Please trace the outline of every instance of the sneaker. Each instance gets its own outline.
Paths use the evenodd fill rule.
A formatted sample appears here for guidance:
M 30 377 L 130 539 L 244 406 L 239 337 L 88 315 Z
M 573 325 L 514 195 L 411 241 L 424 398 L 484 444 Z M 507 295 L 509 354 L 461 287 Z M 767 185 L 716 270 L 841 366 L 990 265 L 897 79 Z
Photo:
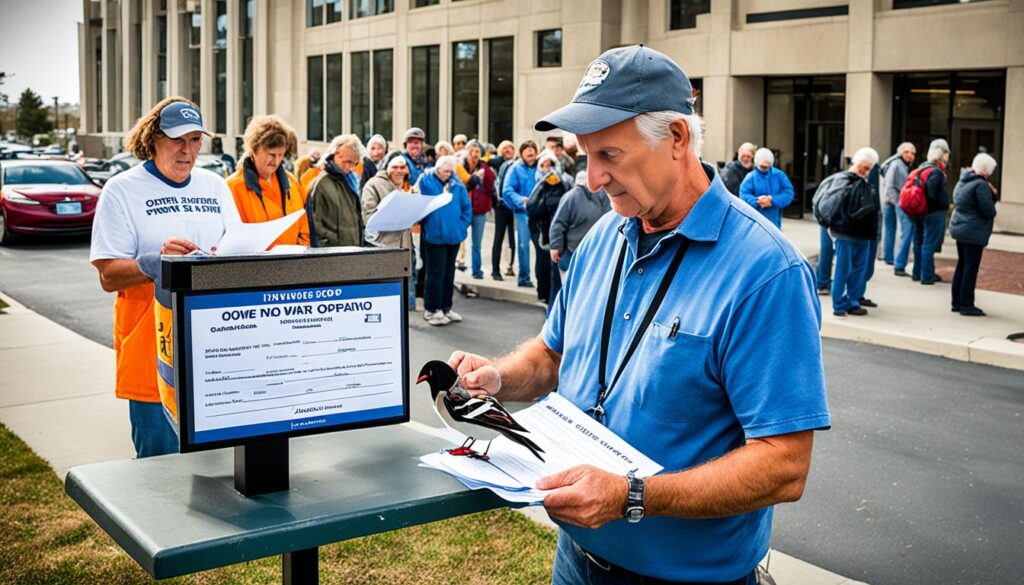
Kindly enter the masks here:
M 479 292 L 476 289 L 465 284 L 460 284 L 457 290 L 459 293 L 468 298 L 476 298 L 479 296 Z
M 853 315 L 860 316 L 867 315 L 868 311 L 862 307 L 856 307 L 848 310 L 848 314 Z
M 533 288 L 535 284 L 531 281 L 527 281 L 525 282 L 521 281 L 517 283 L 519 287 L 529 288 Z
M 462 322 L 463 318 L 460 314 L 451 310 L 448 310 L 443 313 L 446 318 L 451 322 Z
M 822 296 L 826 296 L 830 295 L 830 287 L 817 287 L 817 294 Z
M 932 280 L 922 280 L 921 279 L 920 284 L 925 285 L 933 285 L 939 280 L 935 279 L 930 279 Z
M 456 264 L 456 269 L 463 272 L 467 270 L 467 266 L 464 262 L 460 262 Z
M 847 315 L 847 313 L 834 311 L 833 315 L 838 318 L 845 318 Z
M 439 310 L 431 314 L 431 317 L 427 321 L 429 325 L 436 326 L 443 326 L 449 324 L 450 320 L 443 312 Z
M 511 264 L 505 272 L 505 276 L 515 276 L 515 273 Z
M 911 276 L 910 274 L 903 269 L 895 269 L 894 272 L 895 276 L 902 277 L 907 277 Z
M 935 273 L 933 280 L 935 282 L 943 282 L 943 278 L 940 275 L 936 274 Z
M 424 320 L 429 322 L 429 320 L 433 317 L 434 313 L 434 312 L 427 310 L 428 311 L 424 311 L 423 318 Z
M 496 272 L 491 274 L 491 278 L 496 281 L 503 281 L 504 279 L 501 273 L 500 272 Z
M 979 308 L 975 307 L 964 307 L 959 310 L 961 315 L 966 316 L 974 316 L 978 317 L 987 315 L 984 311 Z
M 957 306 L 953 306 L 952 308 L 951 306 L 951 312 L 955 313 L 959 313 L 961 310 L 961 308 Z
M 877 307 L 878 305 L 873 301 L 867 298 L 862 297 L 858 301 L 861 307 Z
M 476 273 L 472 274 L 472 278 L 477 280 L 481 280 L 484 278 L 484 274 L 482 272 L 480 273 Z

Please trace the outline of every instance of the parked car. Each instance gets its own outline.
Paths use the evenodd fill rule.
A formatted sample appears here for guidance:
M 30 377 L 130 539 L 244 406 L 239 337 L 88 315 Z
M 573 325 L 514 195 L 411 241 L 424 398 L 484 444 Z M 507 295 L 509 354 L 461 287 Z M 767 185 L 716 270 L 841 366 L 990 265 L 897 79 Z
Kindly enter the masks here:
M 96 207 L 101 190 L 77 164 L 69 161 L 35 159 L 4 161 L 0 166 L 0 243 L 7 244 L 23 234 L 77 235 L 90 233 Z
M 129 169 L 134 165 L 128 160 L 122 158 L 103 161 L 85 162 L 82 167 L 86 174 L 101 186 L 108 180 L 115 175 Z
M 220 155 L 212 154 L 198 154 L 195 167 L 202 168 L 213 172 L 225 178 L 235 171 L 224 162 Z

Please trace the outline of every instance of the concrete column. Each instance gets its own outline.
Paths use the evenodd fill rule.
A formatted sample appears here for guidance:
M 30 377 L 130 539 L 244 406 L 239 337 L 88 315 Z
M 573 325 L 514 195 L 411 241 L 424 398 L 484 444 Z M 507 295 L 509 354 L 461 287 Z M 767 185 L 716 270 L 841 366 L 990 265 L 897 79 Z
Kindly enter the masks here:
M 188 33 L 188 29 L 181 27 L 182 13 L 179 9 L 179 2 L 170 0 L 167 4 L 167 64 L 168 96 L 184 96 L 183 85 L 188 72 L 182 72 L 182 53 L 184 49 L 182 45 L 188 42 L 185 37 Z
M 215 0 L 201 0 L 201 11 L 202 25 L 200 55 L 200 105 L 207 127 L 212 130 L 215 126 L 216 104 L 213 46 L 215 39 L 215 29 L 216 25 Z M 188 76 L 188 71 L 182 73 Z
M 846 80 L 844 151 L 849 158 L 857 149 L 867 146 L 874 148 L 883 159 L 891 149 L 892 91 L 892 76 L 875 74 L 870 72 L 847 73 Z
M 142 77 L 141 89 L 142 95 L 142 111 L 140 115 L 145 113 L 156 104 L 156 69 L 157 65 L 156 50 L 157 46 L 155 13 L 153 0 L 144 0 L 141 17 L 141 29 L 143 53 L 149 57 L 142 59 L 141 73 Z
M 97 80 L 102 96 L 102 131 L 108 133 L 112 131 L 113 111 L 113 99 L 115 85 L 111 68 L 112 60 L 110 56 L 114 48 L 109 44 L 107 30 L 113 17 L 108 9 L 109 5 L 108 0 L 101 0 L 100 4 L 101 24 L 100 31 L 101 53 L 101 71 L 102 79 Z
M 79 115 L 80 125 L 78 130 L 79 134 L 90 134 L 96 131 L 96 122 L 94 114 L 95 106 L 94 90 L 95 86 L 95 81 L 93 77 L 94 55 L 95 48 L 92 41 L 90 21 L 90 0 L 83 0 L 83 22 L 78 24 L 79 70 L 80 90 L 80 104 Z
M 135 19 L 138 15 L 134 14 L 132 0 L 123 0 L 120 4 L 120 25 L 118 33 L 121 39 L 121 54 L 117 56 L 121 61 L 122 79 L 120 90 L 121 102 L 120 129 L 125 132 L 134 124 L 133 112 L 134 96 L 137 80 L 135 79 L 133 63 L 142 57 L 135 54 Z
M 764 122 L 764 93 L 762 77 L 733 77 L 716 75 L 704 78 L 703 94 L 712 98 L 704 100 L 705 144 L 703 151 L 703 158 L 710 162 L 731 160 L 736 148 L 744 142 L 752 142 L 759 145 L 763 144 Z
M 269 20 L 269 2 L 256 1 L 253 23 L 253 45 L 254 57 L 253 72 L 254 78 L 253 111 L 254 115 L 262 115 L 268 113 L 271 75 L 269 56 L 269 41 L 270 37 Z
M 245 128 L 240 128 L 239 114 L 241 110 L 241 93 L 240 89 L 241 77 L 241 54 L 239 50 L 240 36 L 240 21 L 243 4 L 240 0 L 227 0 L 227 22 L 226 70 L 227 74 L 226 89 L 226 119 L 224 145 L 234 141 L 234 136 L 242 134 Z
M 1024 145 L 1024 66 L 1008 67 L 1006 85 L 1006 106 L 1004 120 L 1003 152 L 1008 154 L 997 162 L 1002 165 L 1001 200 L 997 207 L 998 214 L 995 220 L 995 230 L 1024 234 L 1024 159 L 1019 155 Z

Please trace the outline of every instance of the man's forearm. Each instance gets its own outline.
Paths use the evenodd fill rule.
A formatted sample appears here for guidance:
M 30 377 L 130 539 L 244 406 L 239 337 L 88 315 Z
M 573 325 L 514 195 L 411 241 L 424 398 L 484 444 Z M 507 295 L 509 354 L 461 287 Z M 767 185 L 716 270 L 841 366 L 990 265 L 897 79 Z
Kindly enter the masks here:
M 107 260 L 97 260 L 93 262 L 99 273 L 100 284 L 105 292 L 118 292 L 139 285 L 153 281 L 141 271 L 135 259 L 109 259 Z
M 539 337 L 535 337 L 520 345 L 510 354 L 495 361 L 494 366 L 500 374 L 502 384 L 497 396 L 504 401 L 532 401 L 555 389 L 557 385 L 560 355 L 547 347 Z
M 743 446 L 723 456 L 682 472 L 651 477 L 646 480 L 646 506 L 648 514 L 692 518 L 712 518 L 741 514 L 781 502 L 796 501 L 801 497 L 810 464 L 813 431 L 752 440 Z

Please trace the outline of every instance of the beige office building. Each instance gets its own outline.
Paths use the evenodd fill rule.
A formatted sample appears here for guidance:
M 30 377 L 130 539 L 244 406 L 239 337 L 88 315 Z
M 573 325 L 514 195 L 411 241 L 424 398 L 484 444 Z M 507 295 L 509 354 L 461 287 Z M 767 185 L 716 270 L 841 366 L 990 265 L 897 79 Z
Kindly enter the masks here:
M 640 42 L 672 56 L 692 78 L 706 126 L 705 160 L 728 161 L 737 145 L 747 140 L 776 150 L 777 164 L 791 176 L 799 194 L 788 214 L 798 215 L 808 208 L 815 185 L 860 146 L 870 145 L 885 156 L 904 140 L 915 142 L 922 157 L 930 139 L 945 137 L 952 147 L 951 182 L 981 148 L 1000 162 L 995 179 L 1003 195 L 996 228 L 1024 234 L 1024 18 L 1024 0 L 590 0 L 83 0 L 85 20 L 80 29 L 82 144 L 89 155 L 100 156 L 119 151 L 125 133 L 140 115 L 165 96 L 184 95 L 199 103 L 207 123 L 229 153 L 236 153 L 247 121 L 253 114 L 276 113 L 298 130 L 301 151 L 324 146 L 335 134 L 353 132 L 365 138 L 376 132 L 398 142 L 407 126 L 421 126 L 432 141 L 462 132 L 495 143 L 503 139 L 543 138 L 531 128 L 536 119 L 570 100 L 586 66 L 605 49 Z

